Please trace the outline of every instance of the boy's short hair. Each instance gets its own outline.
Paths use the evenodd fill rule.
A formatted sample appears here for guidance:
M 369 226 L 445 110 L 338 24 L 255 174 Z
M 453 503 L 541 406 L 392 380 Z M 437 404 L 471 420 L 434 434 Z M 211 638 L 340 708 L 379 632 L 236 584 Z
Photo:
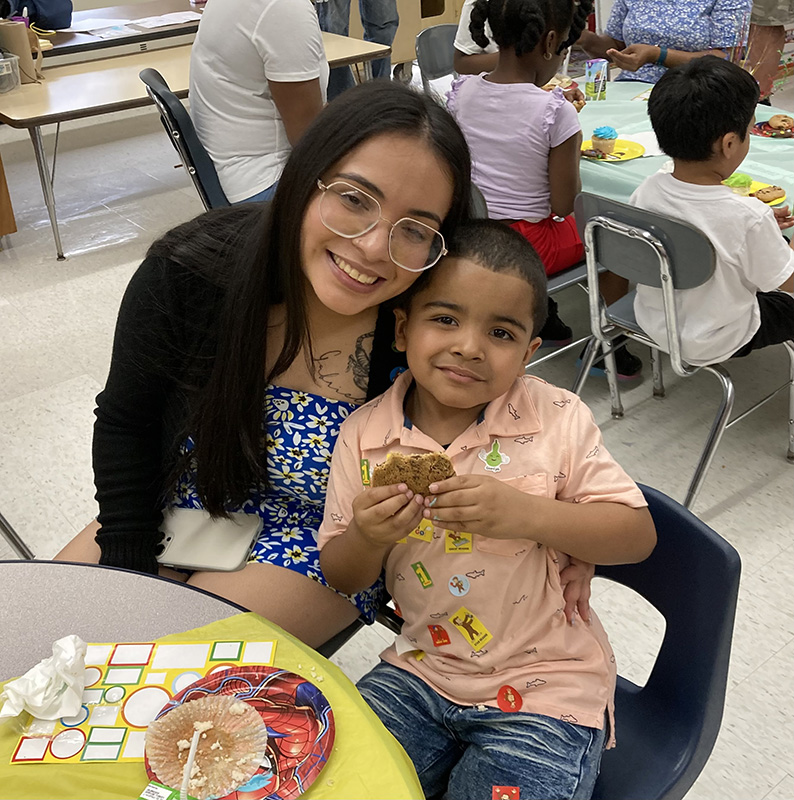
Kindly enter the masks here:
M 532 290 L 532 338 L 536 337 L 546 321 L 548 312 L 547 279 L 541 260 L 534 248 L 521 234 L 499 221 L 488 219 L 474 219 L 460 224 L 447 244 L 449 257 L 469 260 L 490 271 L 497 273 L 509 273 L 525 280 Z M 419 278 L 398 300 L 398 305 L 407 310 L 414 296 L 432 281 L 434 268 L 422 272 Z
M 708 55 L 667 70 L 651 91 L 648 103 L 650 119 L 660 147 L 669 157 L 685 161 L 706 161 L 711 158 L 713 144 L 728 133 L 736 133 L 744 141 L 760 95 L 758 83 L 749 73 L 737 65 L 716 56 Z

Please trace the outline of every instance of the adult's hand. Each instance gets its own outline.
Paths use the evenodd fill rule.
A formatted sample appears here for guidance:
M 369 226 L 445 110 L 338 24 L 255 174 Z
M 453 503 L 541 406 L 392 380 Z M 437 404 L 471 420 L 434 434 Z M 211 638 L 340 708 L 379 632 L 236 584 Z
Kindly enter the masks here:
M 777 223 L 780 229 L 784 230 L 794 226 L 794 216 L 791 216 L 789 206 L 780 206 L 772 209 Z
M 610 49 L 606 51 L 606 55 L 615 65 L 624 70 L 632 72 L 636 72 L 639 68 L 647 64 L 652 64 L 656 62 L 660 55 L 660 48 L 654 45 L 636 44 L 632 44 L 622 50 Z

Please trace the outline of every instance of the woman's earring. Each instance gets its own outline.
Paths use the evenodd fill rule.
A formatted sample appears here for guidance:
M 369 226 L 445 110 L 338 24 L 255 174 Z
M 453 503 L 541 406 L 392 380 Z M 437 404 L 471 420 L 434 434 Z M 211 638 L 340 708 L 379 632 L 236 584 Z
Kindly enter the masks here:
M 551 53 L 547 52 L 546 51 L 543 55 L 543 58 L 546 60 L 551 60 L 552 56 Z

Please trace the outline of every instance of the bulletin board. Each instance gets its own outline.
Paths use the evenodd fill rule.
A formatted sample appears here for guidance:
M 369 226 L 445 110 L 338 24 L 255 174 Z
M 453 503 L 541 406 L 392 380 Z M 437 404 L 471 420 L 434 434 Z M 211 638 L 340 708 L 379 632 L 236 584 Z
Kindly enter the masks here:
M 11 758 L 11 764 L 83 762 L 118 762 L 143 761 L 145 733 L 148 725 L 167 702 L 188 685 L 210 674 L 233 667 L 248 665 L 273 666 L 276 641 L 238 641 L 165 643 L 106 643 L 88 644 L 85 663 L 85 685 L 81 707 L 77 715 L 49 721 L 32 718 L 27 725 Z

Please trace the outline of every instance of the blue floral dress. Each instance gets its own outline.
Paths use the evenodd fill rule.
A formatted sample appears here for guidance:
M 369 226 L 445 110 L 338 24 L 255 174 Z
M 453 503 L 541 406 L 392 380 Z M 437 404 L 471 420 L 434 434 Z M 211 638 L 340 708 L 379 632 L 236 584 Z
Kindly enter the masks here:
M 251 498 L 239 506 L 229 505 L 226 510 L 258 514 L 265 522 L 249 561 L 267 563 L 294 570 L 324 585 L 328 585 L 320 569 L 317 533 L 322 520 L 332 453 L 342 421 L 356 408 L 354 404 L 270 385 L 266 391 L 263 431 L 267 453 L 267 467 L 271 488 L 268 494 L 256 487 L 252 487 Z M 181 508 L 203 508 L 195 487 L 196 463 L 192 460 L 188 471 L 180 478 L 170 505 Z M 381 578 L 372 587 L 349 597 L 368 623 L 373 622 L 383 593 L 383 583 Z M 183 452 L 190 452 L 195 446 L 190 436 L 183 445 Z

